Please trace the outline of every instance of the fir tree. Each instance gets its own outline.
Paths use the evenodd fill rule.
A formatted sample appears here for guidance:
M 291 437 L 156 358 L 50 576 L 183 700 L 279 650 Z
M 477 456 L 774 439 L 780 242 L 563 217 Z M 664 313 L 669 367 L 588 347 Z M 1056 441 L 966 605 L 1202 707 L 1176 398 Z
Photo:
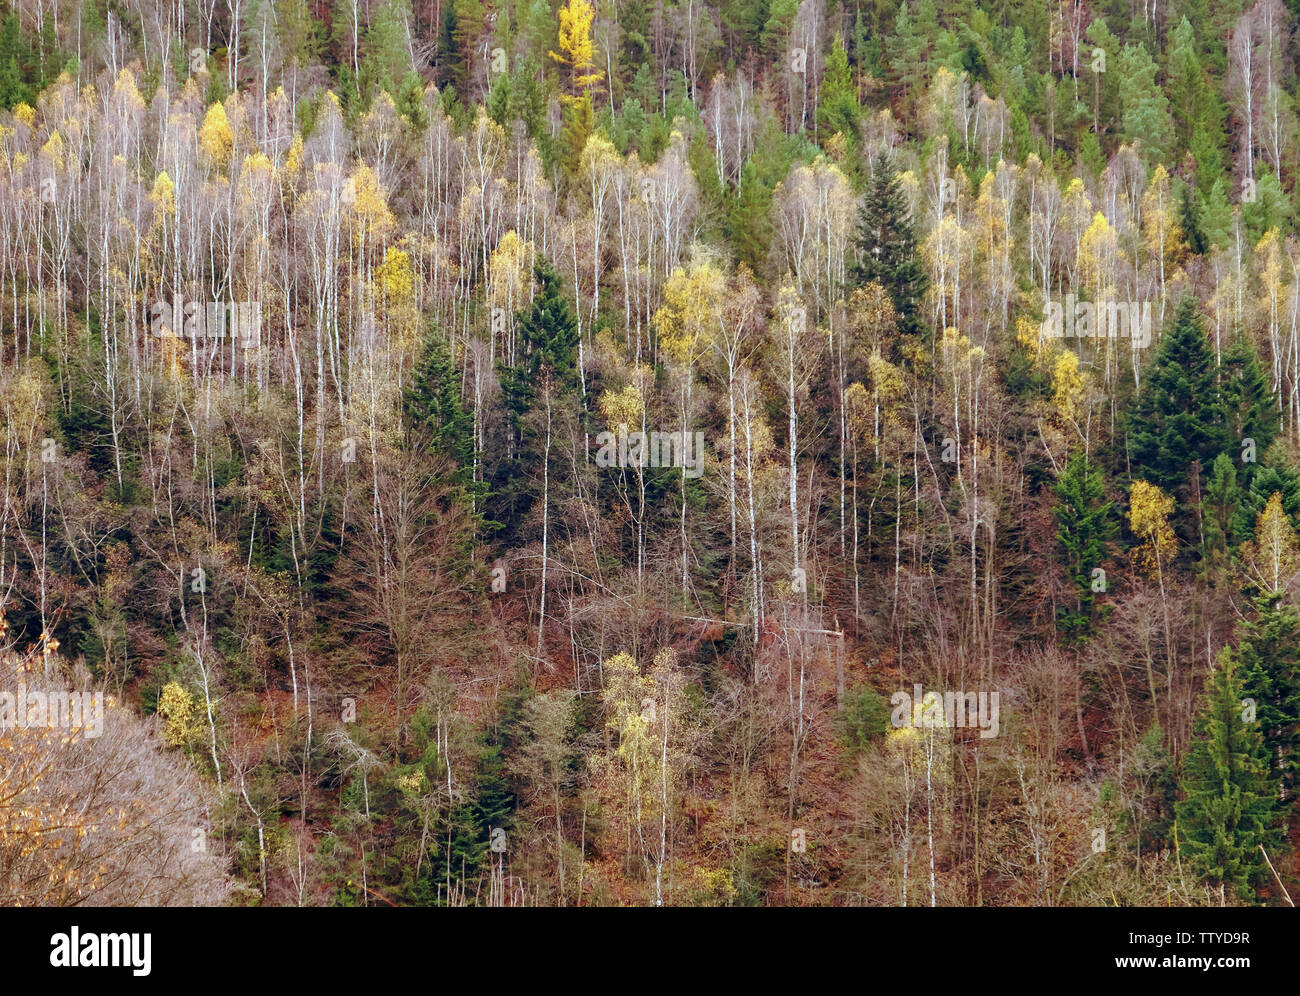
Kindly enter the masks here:
M 1281 440 L 1275 440 L 1264 452 L 1259 464 L 1251 473 L 1248 487 L 1244 488 L 1234 525 L 1237 542 L 1252 536 L 1258 516 L 1263 513 L 1270 497 L 1276 492 L 1281 494 L 1281 504 L 1293 528 L 1300 532 L 1300 475 L 1292 465 Z
M 1229 554 L 1243 538 L 1237 531 L 1236 517 L 1241 498 L 1241 489 L 1238 483 L 1236 468 L 1232 458 L 1222 453 L 1215 458 L 1202 500 L 1202 518 L 1204 537 L 1202 556 L 1203 570 L 1206 577 L 1214 579 L 1223 577 L 1231 562 Z
M 1195 299 L 1188 296 L 1181 300 L 1172 328 L 1163 336 L 1149 369 L 1145 373 L 1129 419 L 1129 450 L 1132 476 L 1154 483 L 1166 491 L 1181 489 L 1185 495 L 1193 467 L 1208 468 L 1218 454 L 1224 452 L 1226 439 L 1216 381 L 1214 358 Z
M 899 331 L 914 335 L 922 333 L 927 329 L 920 313 L 922 299 L 928 284 L 927 274 L 917 255 L 917 242 L 909 207 L 894 163 L 882 151 L 873 162 L 869 186 L 858 218 L 855 242 L 858 258 L 853 268 L 853 284 L 859 286 L 874 281 L 882 285 L 890 295 L 899 318 Z
M 1270 387 L 1262 369 L 1255 348 L 1245 336 L 1237 334 L 1223 354 L 1220 369 L 1220 395 L 1226 445 L 1234 456 L 1241 461 L 1243 482 L 1247 485 L 1258 463 L 1250 454 L 1266 452 L 1279 432 L 1281 414 L 1277 399 Z
M 1273 851 L 1281 841 L 1277 783 L 1270 778 L 1268 755 L 1258 723 L 1249 722 L 1243 701 L 1247 695 L 1241 663 L 1231 650 L 1223 651 L 1219 669 L 1208 678 L 1195 727 L 1195 737 L 1186 757 L 1180 787 L 1183 797 L 1176 807 L 1179 853 L 1203 879 L 1213 885 L 1231 887 L 1243 901 L 1253 900 L 1253 888 L 1269 875 L 1259 845 Z
M 1109 543 L 1119 526 L 1111 513 L 1113 503 L 1104 500 L 1104 487 L 1100 469 L 1090 465 L 1085 454 L 1080 450 L 1071 457 L 1055 490 L 1060 500 L 1054 511 L 1058 527 L 1057 538 L 1064 549 L 1067 570 L 1076 588 L 1077 607 L 1072 611 L 1063 607 L 1058 612 L 1058 626 L 1071 640 L 1081 642 L 1086 639 L 1097 619 L 1096 602 L 1099 591 L 1093 572 L 1107 555 Z
M 1201 207 L 1199 197 L 1190 186 L 1184 185 L 1180 190 L 1179 223 L 1183 231 L 1189 251 L 1197 255 L 1203 255 L 1209 247 L 1201 224 Z
M 463 491 L 473 508 L 480 508 L 487 495 L 486 483 L 474 480 L 475 459 L 473 414 L 465 409 L 461 398 L 460 381 L 441 334 L 431 329 L 424 342 L 422 360 L 416 368 L 404 398 L 404 409 L 412 427 L 426 430 L 429 436 L 429 449 L 449 456 L 456 463 L 452 479 Z
M 1257 716 L 1269 757 L 1271 777 L 1282 785 L 1285 799 L 1294 796 L 1300 757 L 1300 682 L 1300 618 L 1293 606 L 1285 602 L 1280 591 L 1261 594 L 1256 600 L 1257 616 L 1243 625 L 1237 655 L 1242 664 L 1242 676 L 1247 695 L 1255 700 Z
M 531 505 L 533 488 L 531 478 L 545 459 L 540 441 L 547 392 L 552 412 L 569 413 L 580 410 L 577 361 L 578 331 L 568 298 L 562 294 L 562 280 L 544 262 L 538 264 L 535 274 L 539 289 L 528 312 L 520 317 L 518 363 L 501 372 L 501 382 L 509 425 L 506 459 L 498 466 L 492 489 L 500 504 L 502 521 L 510 528 L 516 528 L 520 517 Z

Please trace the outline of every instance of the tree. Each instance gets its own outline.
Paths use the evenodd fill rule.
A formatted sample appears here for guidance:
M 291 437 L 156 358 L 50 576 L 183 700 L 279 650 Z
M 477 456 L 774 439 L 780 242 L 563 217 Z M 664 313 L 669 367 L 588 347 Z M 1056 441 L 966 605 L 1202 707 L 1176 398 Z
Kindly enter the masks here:
M 334 585 L 343 594 L 339 614 L 350 623 L 358 642 L 383 664 L 396 709 L 395 743 L 406 744 L 412 709 L 440 659 L 465 651 L 470 621 L 464 614 L 447 613 L 443 607 L 448 601 L 468 602 L 477 578 L 470 557 L 471 517 L 452 481 L 454 471 L 450 458 L 440 453 L 429 457 L 430 444 L 427 437 L 406 449 L 375 445 L 366 469 L 369 505 L 334 569 Z
M 928 283 L 928 276 L 917 254 L 917 242 L 907 198 L 893 161 L 882 151 L 874 160 L 868 189 L 859 213 L 855 237 L 855 247 L 858 257 L 852 269 L 852 284 L 856 287 L 874 281 L 880 283 L 889 294 L 898 315 L 900 331 L 911 336 L 926 332 L 927 326 L 919 311 Z
M 1243 335 L 1237 334 L 1223 353 L 1219 373 L 1220 394 L 1225 444 L 1229 451 L 1241 461 L 1243 483 L 1248 484 L 1258 466 L 1253 454 L 1266 452 L 1278 434 L 1281 416 L 1277 397 L 1270 387 L 1253 344 Z
M 432 327 L 425 339 L 422 358 L 403 399 L 406 414 L 412 426 L 426 430 L 430 448 L 455 461 L 451 479 L 464 490 L 474 508 L 487 497 L 486 484 L 474 479 L 479 458 L 474 446 L 474 415 L 465 409 L 461 400 L 460 379 L 451 361 L 443 336 Z
M 231 886 L 216 847 L 206 846 L 219 829 L 210 822 L 212 797 L 184 756 L 169 749 L 152 724 L 143 722 L 129 706 L 115 701 L 91 682 L 85 669 L 66 668 L 57 654 L 47 655 L 43 666 L 28 667 L 20 656 L 7 652 L 0 656 L 0 779 L 0 903 L 6 906 L 122 906 L 217 905 L 225 902 Z M 58 711 L 58 723 L 47 713 L 35 723 L 37 695 L 42 713 Z
M 1213 887 L 1231 887 L 1236 896 L 1249 903 L 1255 899 L 1254 888 L 1269 876 L 1260 845 L 1273 852 L 1281 842 L 1277 805 L 1278 787 L 1269 772 L 1269 758 L 1258 723 L 1245 719 L 1250 714 L 1242 704 L 1247 695 L 1242 664 L 1237 654 L 1226 648 L 1219 658 L 1219 667 L 1208 677 L 1194 728 L 1195 733 L 1179 784 L 1182 798 L 1177 805 L 1176 846 L 1196 873 Z
M 603 79 L 603 73 L 595 69 L 596 49 L 591 37 L 591 28 L 594 17 L 594 8 L 585 0 L 569 0 L 568 4 L 558 10 L 559 25 L 558 36 L 560 52 L 548 51 L 549 58 L 568 69 L 569 78 L 570 97 L 587 97 L 595 86 Z
M 1279 494 L 1282 508 L 1290 520 L 1293 527 L 1300 530 L 1300 475 L 1293 466 L 1281 439 L 1276 441 L 1265 451 L 1244 492 L 1234 523 L 1236 536 L 1239 541 L 1252 535 L 1257 521 L 1274 492 Z
M 1280 591 L 1265 591 L 1255 599 L 1256 618 L 1240 623 L 1237 656 L 1241 663 L 1245 694 L 1255 701 L 1257 720 L 1268 756 L 1271 779 L 1282 786 L 1282 799 L 1294 799 L 1300 770 L 1300 684 L 1300 615 Z
M 844 136 L 851 150 L 856 149 L 859 135 L 859 123 L 861 116 L 861 109 L 842 37 L 838 32 L 834 38 L 831 50 L 826 60 L 826 66 L 818 97 L 817 122 L 819 129 L 824 129 L 827 138 L 837 133 Z
M 1208 245 L 1201 223 L 1202 212 L 1199 195 L 1190 185 L 1185 184 L 1180 188 L 1178 224 L 1184 236 L 1188 250 L 1192 253 L 1199 256 L 1206 252 Z
M 574 691 L 565 689 L 539 695 L 526 701 L 520 724 L 520 745 L 511 765 L 512 770 L 530 783 L 538 797 L 545 797 L 552 811 L 555 835 L 556 876 L 562 903 L 565 895 L 565 865 L 564 860 L 563 799 L 576 781 L 575 761 L 578 747 L 573 742 L 577 695 Z
M 1109 551 L 1109 542 L 1118 529 L 1118 523 L 1112 516 L 1113 502 L 1104 501 L 1104 485 L 1100 468 L 1090 464 L 1086 452 L 1080 451 L 1072 455 L 1057 486 L 1056 492 L 1060 502 L 1054 510 L 1057 522 L 1057 538 L 1065 552 L 1067 573 L 1076 588 L 1075 609 L 1061 607 L 1058 611 L 1058 625 L 1070 640 L 1083 642 L 1098 619 L 1096 607 L 1098 593 L 1106 591 L 1105 572 L 1097 572 Z
M 1253 539 L 1241 545 L 1241 557 L 1250 581 L 1266 593 L 1284 593 L 1300 568 L 1300 551 L 1295 529 L 1291 525 L 1283 509 L 1281 492 L 1274 492 L 1257 521 Z
M 570 427 L 576 436 L 575 416 L 579 410 L 578 328 L 566 298 L 561 295 L 561 281 L 542 261 L 535 272 L 540 289 L 527 316 L 519 322 L 520 358 L 517 365 L 502 372 L 502 384 L 510 423 L 509 454 L 500 466 L 493 489 L 501 503 L 501 517 L 508 539 L 523 539 L 527 534 L 523 516 L 536 502 L 530 501 L 531 477 L 540 468 L 542 477 L 541 500 L 541 570 L 536 655 L 541 660 L 545 627 L 549 562 L 552 458 L 557 426 Z
M 1189 296 L 1180 300 L 1172 328 L 1163 335 L 1129 416 L 1128 450 L 1133 475 L 1163 487 L 1185 493 L 1192 489 L 1188 474 L 1199 474 L 1227 446 L 1218 395 L 1214 359 L 1196 301 Z
M 1221 453 L 1215 458 L 1205 490 L 1202 511 L 1204 536 L 1203 553 L 1204 573 L 1218 581 L 1224 577 L 1229 565 L 1229 555 L 1239 541 L 1235 520 L 1241 499 L 1241 491 L 1235 466 L 1231 457 Z
M 1173 124 L 1169 114 L 1169 101 L 1156 81 L 1157 66 L 1144 44 L 1127 44 L 1120 54 L 1118 72 L 1123 105 L 1123 129 L 1128 140 L 1140 139 L 1149 161 L 1160 162 L 1172 151 Z

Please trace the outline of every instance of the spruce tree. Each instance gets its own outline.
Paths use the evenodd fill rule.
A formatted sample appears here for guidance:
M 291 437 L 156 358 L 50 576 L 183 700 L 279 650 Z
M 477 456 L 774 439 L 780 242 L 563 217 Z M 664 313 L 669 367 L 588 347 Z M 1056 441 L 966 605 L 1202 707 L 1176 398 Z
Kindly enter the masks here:
M 1058 613 L 1058 626 L 1071 642 L 1085 641 L 1097 619 L 1096 602 L 1098 593 L 1093 572 L 1107 555 L 1110 541 L 1119 526 L 1111 513 L 1113 503 L 1104 500 L 1104 486 L 1100 469 L 1090 464 L 1085 454 L 1079 450 L 1069 460 L 1056 489 L 1060 502 L 1054 510 L 1058 527 L 1057 538 L 1064 549 L 1067 570 L 1075 586 L 1077 605 L 1074 611 L 1062 606 Z
M 548 376 L 557 395 L 577 392 L 579 385 L 577 365 L 578 330 L 568 298 L 562 294 L 562 281 L 545 262 L 539 262 L 534 273 L 539 289 L 528 312 L 521 316 L 518 329 L 519 355 L 517 365 L 503 370 L 501 382 L 516 441 L 521 442 L 526 434 L 525 415 L 536 403 L 541 377 Z
M 1195 725 L 1195 736 L 1184 763 L 1180 787 L 1183 797 L 1177 805 L 1177 837 L 1181 856 L 1202 879 L 1215 886 L 1228 885 L 1244 902 L 1254 900 L 1254 888 L 1269 874 L 1259 848 L 1261 844 L 1273 854 L 1281 840 L 1277 783 L 1270 778 L 1268 755 L 1258 723 L 1249 721 L 1244 699 L 1248 698 L 1240 661 L 1230 649 L 1224 649 L 1218 670 L 1208 678 Z
M 1215 361 L 1195 298 L 1186 295 L 1180 302 L 1172 328 L 1163 335 L 1156 354 L 1144 376 L 1130 414 L 1128 443 L 1132 477 L 1156 484 L 1165 490 L 1187 495 L 1190 470 L 1196 465 L 1207 470 L 1217 455 L 1225 450 L 1226 438 L 1216 379 Z
M 925 333 L 926 327 L 920 312 L 922 300 L 928 284 L 928 276 L 917 255 L 917 241 L 906 196 L 893 161 L 882 152 L 873 161 L 870 182 L 859 215 L 855 237 L 855 246 L 858 256 L 852 272 L 854 287 L 874 281 L 882 285 L 890 295 L 899 318 L 900 332 L 913 335 Z

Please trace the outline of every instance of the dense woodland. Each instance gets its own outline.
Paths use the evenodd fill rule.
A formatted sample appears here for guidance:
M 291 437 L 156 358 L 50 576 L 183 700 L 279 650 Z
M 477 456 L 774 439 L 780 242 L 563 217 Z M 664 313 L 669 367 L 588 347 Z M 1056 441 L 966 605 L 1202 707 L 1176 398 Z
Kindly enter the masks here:
M 0 688 L 102 689 L 110 698 L 101 738 L 0 725 L 0 903 L 312 905 L 1288 905 L 1300 874 L 1300 251 L 1294 209 L 1300 175 L 1300 0 L 594 0 L 133 0 L 23 0 L 0 9 L 0 642 Z M 998 695 L 997 728 L 963 724 L 935 704 L 947 691 Z M 698 474 L 673 456 L 673 440 L 704 440 Z

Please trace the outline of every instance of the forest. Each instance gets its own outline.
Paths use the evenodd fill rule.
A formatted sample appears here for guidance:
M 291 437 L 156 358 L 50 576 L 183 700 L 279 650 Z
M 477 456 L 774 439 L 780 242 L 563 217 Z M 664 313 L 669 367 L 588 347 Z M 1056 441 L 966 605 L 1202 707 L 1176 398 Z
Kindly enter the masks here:
M 0 0 L 0 906 L 1293 906 L 1300 879 L 1300 0 Z

